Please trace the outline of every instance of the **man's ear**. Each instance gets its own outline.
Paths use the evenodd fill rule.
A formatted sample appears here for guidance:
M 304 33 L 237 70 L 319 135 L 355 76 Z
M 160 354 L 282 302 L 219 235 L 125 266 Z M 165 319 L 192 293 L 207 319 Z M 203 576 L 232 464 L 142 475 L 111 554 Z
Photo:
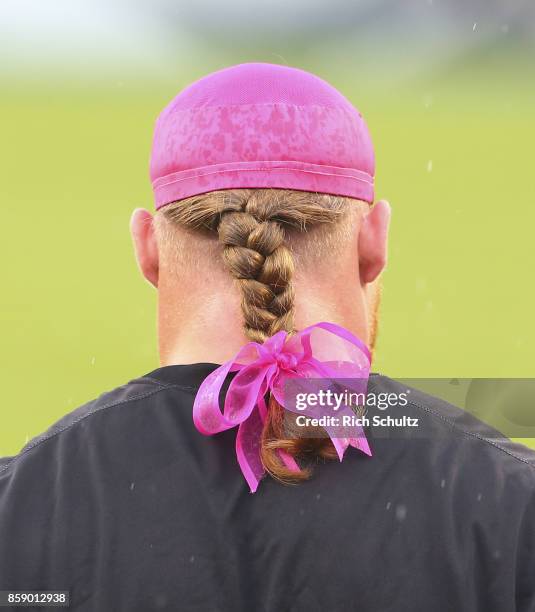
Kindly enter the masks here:
M 365 284 L 373 282 L 379 275 L 386 265 L 387 257 L 387 245 L 388 233 L 391 211 L 388 202 L 381 200 L 374 205 L 363 220 L 360 228 L 358 248 L 359 252 L 359 267 L 361 284 Z
M 153 217 L 149 211 L 143 209 L 135 209 L 131 217 L 130 224 L 130 229 L 134 245 L 135 253 L 138 265 L 145 279 L 151 283 L 154 287 L 158 288 L 159 264 L 159 252 L 153 225 Z

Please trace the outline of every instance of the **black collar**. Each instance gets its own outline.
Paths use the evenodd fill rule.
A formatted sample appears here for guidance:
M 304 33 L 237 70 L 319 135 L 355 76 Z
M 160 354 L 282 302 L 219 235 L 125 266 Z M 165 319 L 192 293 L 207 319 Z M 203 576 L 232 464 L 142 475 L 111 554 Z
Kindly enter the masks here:
M 212 372 L 219 367 L 219 364 L 209 363 L 194 363 L 196 364 L 175 365 L 163 366 L 145 375 L 166 384 L 173 384 L 190 387 L 199 387 L 203 380 Z

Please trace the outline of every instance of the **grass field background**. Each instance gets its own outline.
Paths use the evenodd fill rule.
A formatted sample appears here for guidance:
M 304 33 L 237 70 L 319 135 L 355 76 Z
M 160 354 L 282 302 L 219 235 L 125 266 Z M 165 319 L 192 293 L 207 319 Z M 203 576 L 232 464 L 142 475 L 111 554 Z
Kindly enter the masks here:
M 0 456 L 17 453 L 24 443 L 66 413 L 104 391 L 157 367 L 155 312 L 156 294 L 140 277 L 135 266 L 128 231 L 128 218 L 134 206 L 152 207 L 148 160 L 153 121 L 165 103 L 192 79 L 227 64 L 248 59 L 242 56 L 225 62 L 199 63 L 161 81 L 87 82 L 80 79 L 3 80 L 0 107 L 2 142 L 0 150 L 2 220 L 1 259 L 3 270 L 0 322 L 1 409 Z M 535 310 L 534 266 L 535 186 L 535 72 L 531 59 L 519 54 L 452 63 L 410 79 L 357 79 L 349 63 L 329 66 L 295 58 L 292 64 L 318 72 L 342 90 L 366 117 L 378 152 L 377 196 L 391 201 L 393 216 L 389 265 L 385 275 L 380 335 L 374 369 L 393 377 L 535 377 L 533 314 Z

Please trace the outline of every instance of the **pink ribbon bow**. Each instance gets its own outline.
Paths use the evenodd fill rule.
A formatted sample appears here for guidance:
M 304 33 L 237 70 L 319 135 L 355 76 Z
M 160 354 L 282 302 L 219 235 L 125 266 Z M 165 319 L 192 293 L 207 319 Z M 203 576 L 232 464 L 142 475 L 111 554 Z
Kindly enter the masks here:
M 287 332 L 281 331 L 269 338 L 262 344 L 251 342 L 243 346 L 234 358 L 217 368 L 202 383 L 196 396 L 193 409 L 193 419 L 196 427 L 202 434 L 211 435 L 238 426 L 236 441 L 236 452 L 239 465 L 253 494 L 265 472 L 260 457 L 259 448 L 262 429 L 267 413 L 267 408 L 264 398 L 269 390 L 280 405 L 289 410 L 298 411 L 285 400 L 285 385 L 291 379 L 313 378 L 330 379 L 368 379 L 370 367 L 370 354 L 365 344 L 347 330 L 332 323 L 322 322 L 311 326 L 288 338 Z M 357 433 L 351 437 L 341 437 L 335 428 L 324 427 L 332 441 L 341 462 L 348 446 L 352 446 L 371 456 L 371 452 L 362 427 L 352 427 L 352 431 Z M 232 379 L 225 397 L 223 414 L 219 405 L 219 394 L 229 372 L 238 372 Z M 293 457 L 280 450 L 280 457 L 289 469 L 299 472 L 299 468 Z

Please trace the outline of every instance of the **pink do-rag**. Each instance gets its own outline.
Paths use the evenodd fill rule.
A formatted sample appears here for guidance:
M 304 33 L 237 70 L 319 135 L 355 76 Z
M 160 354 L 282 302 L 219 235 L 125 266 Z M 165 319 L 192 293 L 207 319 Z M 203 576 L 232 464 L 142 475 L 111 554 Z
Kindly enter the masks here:
M 167 105 L 156 122 L 150 165 L 150 172 L 157 209 L 177 200 L 216 190 L 235 188 L 280 188 L 341 195 L 372 203 L 374 198 L 374 152 L 369 133 L 362 116 L 340 92 L 317 76 L 296 68 L 264 63 L 247 63 L 234 66 L 212 73 L 188 86 Z

